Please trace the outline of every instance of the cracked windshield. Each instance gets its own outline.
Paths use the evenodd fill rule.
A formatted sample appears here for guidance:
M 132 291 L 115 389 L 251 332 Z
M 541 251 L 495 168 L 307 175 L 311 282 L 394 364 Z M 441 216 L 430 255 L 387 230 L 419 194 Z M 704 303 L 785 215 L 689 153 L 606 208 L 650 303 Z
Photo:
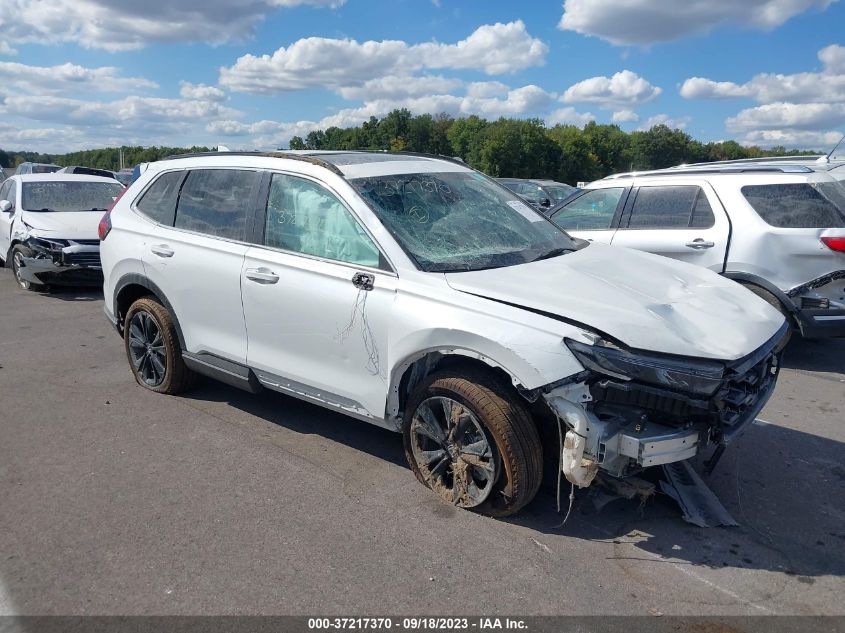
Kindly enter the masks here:
M 566 254 L 586 245 L 573 239 L 506 189 L 491 182 L 479 174 L 462 172 L 441 172 L 396 175 L 354 179 L 352 183 L 358 191 L 371 205 L 382 222 L 422 270 L 429 272 L 458 272 L 510 266 Z

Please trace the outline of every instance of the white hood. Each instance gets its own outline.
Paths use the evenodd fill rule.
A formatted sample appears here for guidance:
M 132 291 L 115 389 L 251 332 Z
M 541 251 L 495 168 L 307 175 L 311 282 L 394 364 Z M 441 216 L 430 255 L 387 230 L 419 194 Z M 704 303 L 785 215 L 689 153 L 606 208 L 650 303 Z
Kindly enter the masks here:
M 454 289 L 556 315 L 604 332 L 631 347 L 672 354 L 733 361 L 751 353 L 771 338 L 783 324 L 784 317 L 767 303 L 738 284 L 704 268 L 643 252 L 593 243 L 580 251 L 532 263 L 496 269 L 446 274 L 447 281 Z
M 43 212 L 23 211 L 22 221 L 33 229 L 35 233 L 60 239 L 98 239 L 98 225 L 104 214 L 102 211 L 64 212 Z

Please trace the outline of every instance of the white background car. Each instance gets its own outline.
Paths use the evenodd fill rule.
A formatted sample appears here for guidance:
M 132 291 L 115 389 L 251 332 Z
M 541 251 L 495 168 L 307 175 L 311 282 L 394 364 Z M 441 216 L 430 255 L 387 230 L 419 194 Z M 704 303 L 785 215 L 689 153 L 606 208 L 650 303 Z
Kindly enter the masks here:
M 777 307 L 805 337 L 845 336 L 845 189 L 837 179 L 845 178 L 845 166 L 840 162 L 818 161 L 814 158 L 702 164 L 643 173 L 624 174 L 593 182 L 581 193 L 550 213 L 553 220 L 574 236 L 598 242 L 642 250 L 702 266 L 736 280 Z
M 0 185 L 0 256 L 13 271 L 20 286 L 27 289 L 35 289 L 50 285 L 73 284 L 99 284 L 101 280 L 97 226 L 103 212 L 124 187 L 114 179 L 92 176 L 48 173 L 13 176 Z
M 779 346 L 786 331 L 784 320 L 772 307 L 711 271 L 652 255 L 573 240 L 512 193 L 462 163 L 414 155 L 346 152 L 194 155 L 153 163 L 104 217 L 100 227 L 106 313 L 123 336 L 129 363 L 138 384 L 159 393 L 179 393 L 201 373 L 254 392 L 265 386 L 403 433 L 407 458 L 418 479 L 450 503 L 492 514 L 512 514 L 532 499 L 540 484 L 543 454 L 538 426 L 543 419 L 559 422 L 549 446 L 554 460 L 562 441 L 562 470 L 573 484 L 588 486 L 600 468 L 622 477 L 647 466 L 688 459 L 710 443 L 724 443 L 743 430 L 769 398 L 777 375 Z

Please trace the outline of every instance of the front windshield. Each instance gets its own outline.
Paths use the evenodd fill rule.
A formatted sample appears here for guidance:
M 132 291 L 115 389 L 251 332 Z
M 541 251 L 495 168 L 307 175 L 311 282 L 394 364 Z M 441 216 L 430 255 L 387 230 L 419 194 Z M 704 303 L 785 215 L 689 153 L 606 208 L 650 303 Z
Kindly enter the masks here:
M 574 240 L 507 189 L 476 172 L 437 172 L 380 176 L 352 179 L 351 183 L 371 206 L 381 221 L 421 270 L 429 272 L 452 272 L 477 270 L 515 265 L 563 254 L 583 247 L 585 243 Z
M 57 181 L 23 182 L 22 187 L 22 209 L 29 211 L 60 212 L 87 211 L 105 211 L 124 187 L 118 183 L 102 182 Z

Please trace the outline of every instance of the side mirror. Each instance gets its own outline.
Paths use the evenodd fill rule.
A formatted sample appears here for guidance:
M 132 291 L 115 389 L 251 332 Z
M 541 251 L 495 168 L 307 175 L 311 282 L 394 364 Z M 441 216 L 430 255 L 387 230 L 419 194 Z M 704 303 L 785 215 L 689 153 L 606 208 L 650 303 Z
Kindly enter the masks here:
M 10 201 L 8 200 L 1 200 L 0 203 L 0 212 L 5 213 L 9 213 L 12 209 L 12 205 Z
M 550 207 L 551 205 L 551 200 L 548 198 L 544 198 L 539 201 L 540 206 L 545 207 Z

